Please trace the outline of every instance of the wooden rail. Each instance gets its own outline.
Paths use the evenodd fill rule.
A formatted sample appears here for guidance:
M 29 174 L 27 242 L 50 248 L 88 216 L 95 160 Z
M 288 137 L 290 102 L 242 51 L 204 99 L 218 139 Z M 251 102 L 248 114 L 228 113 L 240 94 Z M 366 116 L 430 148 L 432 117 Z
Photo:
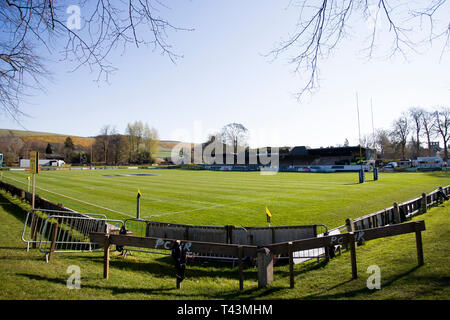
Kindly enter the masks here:
M 104 247 L 104 278 L 108 280 L 109 276 L 110 245 L 123 246 L 127 246 L 158 249 L 168 250 L 172 250 L 174 244 L 178 243 L 188 251 L 219 254 L 237 257 L 238 261 L 239 284 L 240 290 L 243 290 L 244 279 L 243 270 L 243 257 L 249 257 L 256 258 L 258 255 L 258 247 L 254 246 L 205 242 L 149 237 L 140 237 L 125 235 L 121 235 L 101 233 L 91 233 L 90 236 L 91 241 Z
M 424 221 L 415 221 L 387 226 L 361 230 L 342 234 L 302 240 L 290 242 L 281 243 L 268 246 L 273 254 L 287 254 L 291 255 L 291 252 L 296 251 L 305 250 L 323 247 L 333 247 L 337 245 L 350 245 L 351 256 L 352 278 L 357 278 L 356 247 L 357 242 L 372 240 L 374 239 L 399 235 L 409 233 L 416 233 L 416 241 L 418 264 L 419 266 L 424 264 L 422 243 L 421 236 L 421 232 L 425 230 L 425 225 Z M 290 268 L 290 285 L 292 289 L 294 286 L 294 282 L 293 259 L 289 259 Z
M 273 270 L 272 255 L 289 255 L 290 287 L 294 289 L 294 265 L 292 253 L 298 251 L 326 247 L 332 247 L 340 245 L 350 245 L 350 254 L 352 273 L 352 278 L 357 278 L 356 242 L 358 242 L 410 233 L 416 233 L 416 241 L 418 264 L 423 266 L 424 262 L 422 244 L 421 232 L 425 230 L 425 225 L 424 221 L 417 221 L 363 230 L 341 234 L 281 243 L 270 245 L 264 248 L 259 248 L 255 246 L 249 246 L 230 244 L 214 243 L 172 239 L 134 236 L 99 233 L 91 233 L 90 237 L 92 241 L 104 247 L 104 278 L 108 279 L 109 275 L 110 245 L 123 246 L 128 246 L 171 250 L 174 244 L 178 243 L 188 251 L 199 251 L 232 256 L 237 257 L 239 261 L 238 267 L 239 277 L 239 289 L 243 290 L 244 277 L 243 276 L 243 257 L 247 257 L 258 258 L 258 281 L 259 287 L 266 287 L 273 279 Z
M 442 192 L 443 193 L 448 196 L 450 193 L 450 185 L 433 190 L 429 194 L 424 193 L 419 197 L 400 203 L 394 203 L 391 207 L 360 217 L 353 219 L 353 222 L 355 229 L 360 230 L 379 227 L 392 224 L 397 224 L 405 221 L 417 214 L 427 212 L 428 208 L 443 202 Z

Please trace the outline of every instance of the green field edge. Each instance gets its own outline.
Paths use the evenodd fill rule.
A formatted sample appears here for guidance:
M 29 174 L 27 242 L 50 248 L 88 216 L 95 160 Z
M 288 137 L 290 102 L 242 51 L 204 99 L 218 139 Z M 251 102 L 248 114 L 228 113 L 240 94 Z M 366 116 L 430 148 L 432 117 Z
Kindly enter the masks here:
M 124 259 L 114 252 L 111 259 L 111 278 L 107 280 L 102 279 L 103 263 L 102 254 L 57 254 L 53 263 L 47 264 L 38 250 L 26 252 L 24 243 L 19 240 L 28 205 L 0 190 L 0 211 L 3 217 L 0 227 L 0 299 L 67 299 L 71 300 L 86 299 L 137 299 L 172 300 L 185 299 L 189 300 L 226 299 L 355 299 L 384 300 L 388 299 L 415 300 L 447 300 L 450 296 L 450 240 L 450 231 L 448 227 L 448 217 L 450 210 L 448 202 L 432 209 L 412 220 L 425 220 L 426 228 L 423 234 L 425 265 L 418 268 L 417 264 L 414 235 L 406 235 L 370 241 L 357 248 L 358 279 L 351 280 L 350 256 L 346 251 L 327 263 L 312 261 L 295 265 L 295 289 L 289 289 L 289 271 L 287 265 L 275 265 L 274 270 L 274 282 L 266 288 L 257 288 L 257 269 L 246 266 L 244 273 L 244 290 L 239 292 L 237 268 L 226 264 L 202 263 L 188 264 L 185 280 L 180 291 L 175 289 L 174 270 L 170 257 L 158 257 L 146 254 L 138 254 Z M 67 267 L 71 265 L 79 265 L 82 272 L 80 291 L 66 288 L 67 276 Z M 367 268 L 374 264 L 379 266 L 381 271 L 381 290 L 367 288 Z

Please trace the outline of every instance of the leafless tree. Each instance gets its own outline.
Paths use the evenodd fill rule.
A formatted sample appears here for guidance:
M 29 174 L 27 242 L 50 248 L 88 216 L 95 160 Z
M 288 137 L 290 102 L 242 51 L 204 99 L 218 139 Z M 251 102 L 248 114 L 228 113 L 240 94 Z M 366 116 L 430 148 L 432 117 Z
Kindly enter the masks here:
M 434 112 L 435 122 L 435 130 L 437 134 L 441 137 L 444 145 L 444 161 L 448 161 L 448 143 L 450 139 L 450 108 L 446 107 L 440 107 L 439 109 Z
M 233 151 L 235 154 L 238 153 L 238 148 L 247 146 L 249 135 L 248 129 L 243 125 L 239 123 L 230 123 L 222 128 L 222 137 L 223 143 L 227 144 L 233 147 Z
M 411 107 L 408 112 L 409 114 L 410 119 L 413 125 L 413 127 L 415 134 L 415 138 L 413 137 L 414 152 L 416 157 L 421 155 L 420 154 L 420 149 L 421 145 L 420 141 L 421 131 L 423 128 L 423 123 L 422 119 L 424 114 L 424 110 L 422 108 L 416 107 Z
M 433 113 L 428 111 L 424 111 L 422 117 L 422 124 L 424 131 L 425 136 L 427 140 L 428 154 L 430 157 L 431 155 L 431 138 L 433 137 L 434 133 L 434 126 L 435 124 L 434 117 Z
M 367 148 L 373 148 L 375 142 L 374 141 L 375 138 L 374 138 L 373 134 L 364 134 L 360 139 L 359 143 L 362 147 Z
M 394 148 L 390 133 L 388 130 L 382 129 L 378 129 L 376 132 L 375 137 L 377 153 L 378 152 L 380 153 L 382 157 L 386 157 L 386 155 L 392 155 L 394 152 Z
M 12 134 L 0 136 L 0 151 L 4 156 L 4 165 L 11 165 L 19 162 L 20 152 L 24 145 L 24 142 L 20 139 Z
M 49 57 L 56 58 L 73 64 L 73 71 L 85 65 L 98 75 L 96 80 L 108 79 L 108 75 L 116 69 L 107 59 L 116 48 L 126 48 L 129 44 L 152 47 L 159 50 L 173 61 L 180 57 L 167 42 L 169 31 L 190 30 L 174 26 L 161 15 L 162 10 L 169 8 L 158 0 L 91 1 L 83 0 L 74 1 L 54 0 L 1 0 L 0 6 L 0 108 L 16 120 L 22 115 L 21 103 L 35 89 L 43 89 L 42 79 L 51 75 L 45 66 Z
M 117 133 L 115 127 L 114 127 L 110 125 L 106 125 L 101 128 L 100 133 L 96 138 L 95 146 L 98 151 L 103 155 L 102 160 L 105 164 L 105 166 L 108 162 L 109 147 L 111 143 L 112 137 L 114 135 Z
M 152 127 L 152 128 L 149 127 L 147 123 L 144 126 L 143 136 L 142 141 L 143 139 L 143 149 L 149 153 L 151 157 L 155 158 L 157 153 L 158 153 L 159 149 L 160 142 L 158 133 L 156 129 Z
M 418 52 L 418 48 L 426 43 L 432 43 L 442 39 L 442 54 L 449 48 L 450 30 L 448 13 L 450 9 L 446 0 L 430 0 L 419 2 L 413 2 L 405 0 L 396 1 L 394 5 L 389 0 L 293 0 L 290 5 L 299 11 L 299 16 L 295 32 L 279 44 L 267 55 L 276 58 L 283 53 L 294 52 L 289 61 L 294 65 L 295 71 L 305 75 L 305 80 L 297 95 L 298 99 L 306 92 L 314 91 L 319 85 L 319 68 L 321 61 L 327 58 L 336 50 L 343 39 L 350 36 L 350 29 L 360 21 L 371 21 L 367 29 L 367 45 L 364 49 L 370 59 L 373 55 L 377 46 L 377 35 L 381 32 L 380 28 L 387 30 L 391 38 L 390 50 L 387 57 L 399 54 L 406 58 L 410 52 Z M 357 32 L 364 35 L 360 27 Z M 384 43 L 383 47 L 390 46 Z
M 393 129 L 391 133 L 393 141 L 400 147 L 401 153 L 402 158 L 405 159 L 407 141 L 410 130 L 410 128 L 407 115 L 403 114 L 401 114 L 403 115 L 393 122 Z

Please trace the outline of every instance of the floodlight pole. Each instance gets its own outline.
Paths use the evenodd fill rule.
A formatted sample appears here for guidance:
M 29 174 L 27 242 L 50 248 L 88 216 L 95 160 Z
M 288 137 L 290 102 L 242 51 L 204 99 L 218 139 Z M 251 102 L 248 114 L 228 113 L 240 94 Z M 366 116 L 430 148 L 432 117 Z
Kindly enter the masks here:
M 374 160 L 373 173 L 374 181 L 377 181 L 378 179 L 378 169 L 376 166 L 377 155 L 375 139 L 375 134 L 373 116 L 373 110 L 372 97 L 371 99 L 371 109 L 372 125 L 373 135 L 372 140 L 373 138 L 373 144 Z
M 359 179 L 359 183 L 364 183 L 364 174 L 362 162 L 362 151 L 361 142 L 360 123 L 359 109 L 358 100 L 358 93 L 356 93 L 356 103 L 357 107 L 358 123 L 359 140 L 360 156 L 360 168 Z

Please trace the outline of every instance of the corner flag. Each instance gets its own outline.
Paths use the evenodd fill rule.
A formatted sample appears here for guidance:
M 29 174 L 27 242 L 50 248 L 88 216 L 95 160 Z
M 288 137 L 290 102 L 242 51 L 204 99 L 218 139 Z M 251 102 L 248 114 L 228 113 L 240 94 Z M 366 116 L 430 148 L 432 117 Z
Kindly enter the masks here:
M 271 221 L 270 220 L 272 216 L 270 212 L 267 207 L 265 207 L 266 211 L 267 222 L 270 224 Z
M 140 191 L 140 189 L 138 189 L 137 192 L 137 196 L 139 199 L 142 195 Z

